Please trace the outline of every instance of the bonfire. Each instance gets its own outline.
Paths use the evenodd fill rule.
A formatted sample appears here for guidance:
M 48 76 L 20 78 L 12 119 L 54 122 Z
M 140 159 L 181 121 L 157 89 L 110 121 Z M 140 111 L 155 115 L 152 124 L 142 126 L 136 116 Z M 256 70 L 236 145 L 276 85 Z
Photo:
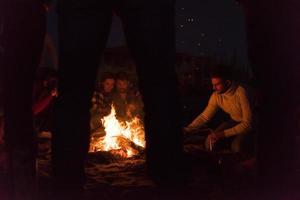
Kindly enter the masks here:
M 92 137 L 90 145 L 90 152 L 109 151 L 113 154 L 117 154 L 123 157 L 129 158 L 134 156 L 138 154 L 140 150 L 145 148 L 145 136 L 144 127 L 142 121 L 137 116 L 128 121 L 124 121 L 120 122 L 116 117 L 115 107 L 112 104 L 110 114 L 102 118 L 101 121 L 103 125 L 105 133 L 105 136 L 98 138 Z

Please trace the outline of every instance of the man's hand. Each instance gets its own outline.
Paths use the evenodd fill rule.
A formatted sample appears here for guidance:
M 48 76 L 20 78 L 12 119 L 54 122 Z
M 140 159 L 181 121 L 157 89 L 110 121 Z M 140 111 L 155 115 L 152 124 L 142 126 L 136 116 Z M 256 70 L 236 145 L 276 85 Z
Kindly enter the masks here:
M 212 133 L 216 139 L 217 140 L 221 139 L 225 137 L 225 135 L 224 131 L 217 131 L 219 132 L 214 132 Z
M 220 132 L 214 132 L 208 135 L 205 142 L 205 147 L 211 151 L 212 151 L 214 144 L 220 139 L 225 137 L 224 132 L 222 131 L 218 131 Z
M 208 135 L 208 137 L 212 142 L 213 143 L 217 142 L 218 140 L 218 139 L 214 133 L 212 133 Z
M 58 90 L 56 88 L 51 91 L 51 96 L 54 97 L 58 97 Z

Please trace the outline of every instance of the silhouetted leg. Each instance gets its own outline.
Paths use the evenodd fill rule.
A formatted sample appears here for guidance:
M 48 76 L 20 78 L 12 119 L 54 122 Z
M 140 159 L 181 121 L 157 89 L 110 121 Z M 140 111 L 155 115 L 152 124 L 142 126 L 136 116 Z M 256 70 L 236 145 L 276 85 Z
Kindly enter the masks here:
M 82 188 L 85 178 L 84 167 L 84 163 L 89 146 L 90 120 L 89 108 L 98 66 L 101 54 L 105 46 L 111 23 L 111 6 L 106 2 L 95 0 L 88 1 L 82 0 L 66 0 L 60 2 L 58 9 L 59 19 L 60 60 L 59 75 L 59 88 L 58 86 L 59 95 L 55 103 L 54 114 L 54 130 L 52 144 L 52 157 L 53 169 L 57 184 L 61 184 L 64 189 L 71 189 Z
M 144 101 L 146 142 L 146 151 L 148 172 L 155 178 L 162 180 L 177 180 L 181 177 L 180 171 L 182 160 L 183 149 L 181 127 L 182 127 L 181 114 L 181 107 L 179 95 L 177 88 L 177 80 L 175 70 L 175 42 L 174 9 L 174 1 L 168 0 L 156 1 L 142 1 L 125 4 L 120 3 L 121 16 L 127 39 L 128 45 L 136 63 L 140 90 Z
M 300 6 L 300 2 L 289 0 L 285 1 L 273 0 L 266 0 L 262 1 L 245 1 L 244 7 L 246 12 L 246 18 L 250 60 L 260 84 L 263 96 L 263 101 L 260 114 L 260 121 L 258 137 L 258 174 L 259 192 L 262 194 L 261 199 L 292 199 L 293 194 L 292 189 L 295 166 L 295 136 L 297 129 L 297 124 L 295 120 L 295 112 L 297 103 L 299 103 L 299 92 L 295 92 L 299 89 L 299 74 L 300 58 L 298 55 L 300 48 L 300 42 L 299 38 L 300 30 L 300 16 L 299 12 Z
M 33 129 L 32 96 L 35 71 L 39 63 L 43 45 L 45 29 L 45 18 L 44 9 L 41 3 L 37 3 L 38 1 L 10 1 L 1 1 L 0 8 L 1 18 L 1 44 L 2 48 L 0 66 L 3 67 L 4 89 L 4 104 L 5 138 L 5 142 L 8 151 L 10 163 L 10 179 L 11 199 L 33 200 L 36 193 L 35 194 L 36 153 L 36 134 Z

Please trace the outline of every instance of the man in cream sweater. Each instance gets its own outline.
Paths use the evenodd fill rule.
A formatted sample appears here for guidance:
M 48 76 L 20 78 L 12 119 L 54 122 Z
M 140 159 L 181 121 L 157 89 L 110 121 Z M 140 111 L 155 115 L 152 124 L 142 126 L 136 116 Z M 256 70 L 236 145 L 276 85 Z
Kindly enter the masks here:
M 184 128 L 184 132 L 188 134 L 189 133 L 195 132 L 205 125 L 214 116 L 218 109 L 221 109 L 230 116 L 230 120 L 224 122 L 219 126 L 211 133 L 208 136 L 205 143 L 206 148 L 211 149 L 215 145 L 227 143 L 229 142 L 233 152 L 239 152 L 243 149 L 243 145 L 250 131 L 252 130 L 253 120 L 252 112 L 248 95 L 245 88 L 233 81 L 231 77 L 228 69 L 224 66 L 219 66 L 213 68 L 210 73 L 212 86 L 214 91 L 211 96 L 209 100 L 208 104 L 204 111 L 191 122 L 188 126 Z

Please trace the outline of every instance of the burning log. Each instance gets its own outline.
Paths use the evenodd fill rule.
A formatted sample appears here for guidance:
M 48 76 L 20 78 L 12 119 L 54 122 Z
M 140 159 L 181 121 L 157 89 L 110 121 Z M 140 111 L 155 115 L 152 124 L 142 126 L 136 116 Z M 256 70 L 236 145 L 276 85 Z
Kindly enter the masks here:
M 118 155 L 125 158 L 130 157 L 132 157 L 132 155 L 138 155 L 142 153 L 144 149 L 144 148 L 136 144 L 127 138 L 126 138 L 122 136 L 117 136 L 111 139 L 117 142 L 116 143 L 121 147 L 117 148 L 114 148 L 110 150 L 105 150 L 101 147 L 105 146 L 102 144 L 105 143 L 105 137 L 103 137 L 96 139 L 94 137 L 94 140 L 97 140 L 91 143 L 97 145 L 91 145 L 90 150 L 90 152 L 95 152 L 104 151 L 109 152 L 112 154 Z

